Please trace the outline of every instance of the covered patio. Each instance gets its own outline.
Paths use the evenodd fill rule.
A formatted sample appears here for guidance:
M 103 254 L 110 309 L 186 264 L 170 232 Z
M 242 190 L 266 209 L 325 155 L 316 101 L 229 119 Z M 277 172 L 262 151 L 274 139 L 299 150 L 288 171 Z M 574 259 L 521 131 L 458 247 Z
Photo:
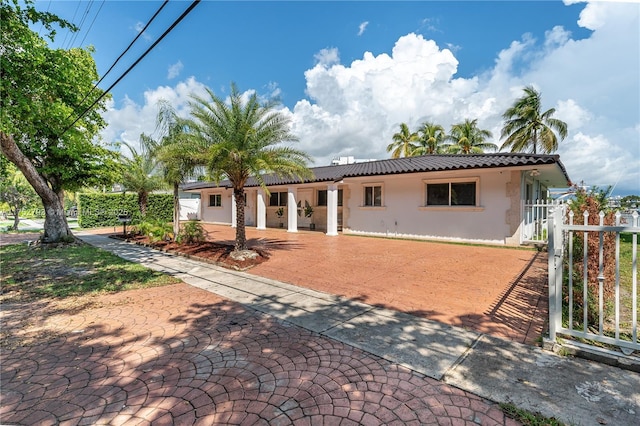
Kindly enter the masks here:
M 278 229 L 261 229 L 246 227 L 249 246 L 259 248 L 269 253 L 269 261 L 250 269 L 249 273 L 337 295 L 453 325 L 459 326 L 523 343 L 536 344 L 544 329 L 548 313 L 546 254 L 529 249 L 457 244 L 410 240 L 365 237 L 339 234 L 336 238 L 326 238 L 322 232 L 301 231 L 293 233 Z M 204 224 L 209 240 L 233 242 L 236 228 L 223 225 Z

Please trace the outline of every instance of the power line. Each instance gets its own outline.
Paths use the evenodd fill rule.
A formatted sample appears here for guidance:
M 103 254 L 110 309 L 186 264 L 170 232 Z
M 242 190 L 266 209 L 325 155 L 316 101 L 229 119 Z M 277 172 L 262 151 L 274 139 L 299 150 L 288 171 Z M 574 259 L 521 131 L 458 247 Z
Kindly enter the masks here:
M 106 0 L 102 0 L 102 2 L 92 21 L 83 38 L 79 46 L 81 47 L 84 43 L 96 20 L 99 15 Z
M 164 7 L 168 4 L 169 0 L 165 0 L 164 2 L 157 10 L 141 31 L 137 35 L 126 48 L 117 58 L 106 72 L 99 80 L 83 98 L 78 105 L 82 105 L 85 101 L 91 94 L 100 84 L 109 73 L 110 73 L 120 60 L 130 49 L 136 42 L 144 33 L 149 26 L 155 19 Z M 71 113 L 67 118 L 67 119 L 71 119 Z M 83 115 L 87 112 L 85 111 Z
M 78 35 L 81 31 L 87 17 L 93 5 L 94 1 L 95 0 L 91 0 L 88 2 L 79 24 L 78 25 L 78 31 L 74 33 L 74 35 L 71 40 L 68 46 L 67 45 L 67 49 L 71 48 L 73 46 Z
M 89 111 L 117 85 L 140 61 L 164 39 L 164 38 L 199 4 L 201 0 L 194 0 L 191 4 L 153 44 L 106 90 L 87 108 L 61 133 L 60 137 L 72 127 Z

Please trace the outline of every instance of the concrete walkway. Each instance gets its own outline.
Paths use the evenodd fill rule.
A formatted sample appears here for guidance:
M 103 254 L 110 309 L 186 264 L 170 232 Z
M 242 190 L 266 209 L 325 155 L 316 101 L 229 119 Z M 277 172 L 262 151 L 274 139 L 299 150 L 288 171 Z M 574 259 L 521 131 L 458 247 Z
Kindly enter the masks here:
M 519 407 L 553 417 L 569 424 L 584 425 L 631 425 L 640 423 L 640 374 L 581 359 L 559 356 L 541 349 L 431 321 L 257 276 L 233 271 L 185 258 L 156 251 L 103 236 L 78 233 L 83 240 L 127 259 L 175 276 L 187 283 L 324 336 L 366 351 L 435 379 L 497 402 L 510 402 Z

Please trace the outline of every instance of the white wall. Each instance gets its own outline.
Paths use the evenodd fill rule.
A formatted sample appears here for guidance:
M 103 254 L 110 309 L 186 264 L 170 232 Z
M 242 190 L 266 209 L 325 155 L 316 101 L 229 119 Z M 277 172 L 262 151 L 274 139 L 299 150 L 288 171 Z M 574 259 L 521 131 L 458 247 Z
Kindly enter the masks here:
M 350 197 L 344 201 L 349 210 L 347 220 L 343 225 L 344 232 L 410 238 L 429 238 L 485 242 L 503 244 L 509 235 L 509 226 L 506 220 L 506 213 L 510 206 L 510 201 L 507 195 L 507 184 L 511 177 L 510 171 L 484 170 L 473 170 L 425 174 L 421 173 L 380 177 L 350 179 L 343 182 L 350 186 Z M 478 207 L 425 207 L 425 184 L 423 180 L 457 178 L 479 178 Z M 383 183 L 383 208 L 362 207 L 363 203 L 364 184 Z
M 183 198 L 179 199 L 180 205 L 180 220 L 182 221 L 184 220 L 199 219 L 200 203 L 200 199 L 196 198 L 187 199 Z
M 201 197 L 201 212 L 202 214 L 200 219 L 204 222 L 218 223 L 223 224 L 231 224 L 232 216 L 232 191 L 225 189 L 215 189 L 213 190 L 203 190 Z M 222 207 L 209 207 L 209 194 L 221 194 Z

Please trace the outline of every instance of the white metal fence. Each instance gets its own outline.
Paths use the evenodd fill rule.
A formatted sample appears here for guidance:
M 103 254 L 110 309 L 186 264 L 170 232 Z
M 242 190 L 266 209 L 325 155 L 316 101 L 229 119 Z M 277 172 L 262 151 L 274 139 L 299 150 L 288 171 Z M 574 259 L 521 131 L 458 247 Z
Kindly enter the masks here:
M 615 225 L 605 226 L 603 222 L 604 214 L 600 212 L 599 225 L 574 225 L 572 214 L 566 215 L 566 206 L 555 206 L 548 214 L 549 292 L 549 338 L 555 342 L 557 334 L 618 346 L 626 354 L 640 350 L 640 344 L 638 340 L 638 235 L 640 231 L 639 215 L 636 211 L 625 223 L 618 212 L 615 217 Z M 598 258 L 597 292 L 589 288 L 589 248 L 588 239 L 595 232 L 597 236 Z M 613 237 L 615 241 L 615 256 L 605 253 L 605 239 Z M 605 277 L 606 262 L 615 262 L 614 278 Z M 605 283 L 608 289 L 611 284 L 605 281 L 613 279 L 613 297 L 606 298 Z M 578 270 L 574 265 L 580 261 L 583 266 Z M 588 223 L 588 215 L 585 211 L 584 223 Z M 621 240 L 625 249 L 621 253 Z
M 547 244 L 547 225 L 549 210 L 559 205 L 563 205 L 561 201 L 547 200 L 522 200 L 521 205 L 521 209 L 522 215 L 520 239 L 521 244 L 530 244 L 532 243 Z

